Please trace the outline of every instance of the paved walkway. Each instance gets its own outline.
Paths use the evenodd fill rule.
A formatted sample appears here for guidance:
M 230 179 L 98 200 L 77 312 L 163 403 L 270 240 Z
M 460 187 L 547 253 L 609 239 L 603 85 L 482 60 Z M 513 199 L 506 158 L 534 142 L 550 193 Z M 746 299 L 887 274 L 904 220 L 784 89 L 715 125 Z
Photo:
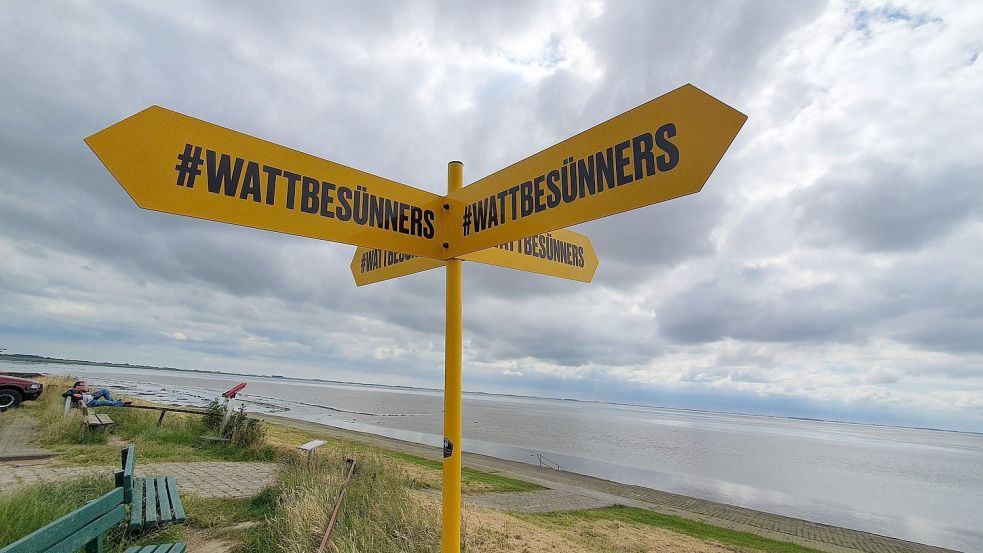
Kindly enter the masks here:
M 178 490 L 207 498 L 253 497 L 275 481 L 276 465 L 271 463 L 235 462 L 208 462 L 185 463 L 149 463 L 137 466 L 137 476 L 165 474 L 177 476 Z M 16 486 L 45 481 L 57 481 L 69 478 L 84 476 L 112 479 L 116 467 L 84 467 L 20 466 L 0 465 L 0 493 Z
M 58 454 L 42 448 L 32 443 L 37 438 L 37 422 L 29 417 L 6 414 L 13 417 L 0 432 L 0 461 L 39 459 L 53 457 Z
M 613 506 L 612 502 L 575 493 L 553 489 L 548 489 L 539 491 L 519 492 L 488 493 L 464 496 L 463 501 L 467 504 L 507 511 L 533 513 L 537 513 L 591 509 Z
M 778 540 L 795 543 L 830 553 L 952 553 L 949 550 L 845 528 L 837 527 L 669 493 L 605 480 L 598 478 L 470 453 L 463 453 L 463 465 L 477 470 L 514 478 L 538 484 L 552 490 L 593 499 L 603 503 L 643 508 L 735 530 L 743 531 Z M 269 415 L 260 417 L 282 424 L 316 431 L 324 435 L 338 437 L 436 460 L 441 460 L 441 449 L 394 439 Z

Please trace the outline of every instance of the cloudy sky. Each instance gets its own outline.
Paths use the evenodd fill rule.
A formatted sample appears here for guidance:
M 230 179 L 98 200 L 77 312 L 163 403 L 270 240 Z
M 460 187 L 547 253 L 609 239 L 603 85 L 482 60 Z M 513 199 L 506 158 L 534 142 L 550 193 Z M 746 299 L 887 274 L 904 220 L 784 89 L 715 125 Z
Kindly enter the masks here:
M 601 263 L 593 283 L 585 284 L 473 264 L 465 266 L 465 389 L 983 431 L 983 59 L 983 8 L 971 2 L 522 2 L 373 3 L 336 7 L 255 3 L 19 2 L 0 12 L 0 345 L 9 351 L 61 357 L 431 387 L 441 387 L 443 354 L 443 269 L 356 289 L 349 268 L 353 247 L 139 210 L 81 139 L 153 103 L 442 195 L 448 160 L 463 160 L 468 183 L 686 83 L 693 83 L 750 117 L 702 193 L 574 227 L 591 238 Z

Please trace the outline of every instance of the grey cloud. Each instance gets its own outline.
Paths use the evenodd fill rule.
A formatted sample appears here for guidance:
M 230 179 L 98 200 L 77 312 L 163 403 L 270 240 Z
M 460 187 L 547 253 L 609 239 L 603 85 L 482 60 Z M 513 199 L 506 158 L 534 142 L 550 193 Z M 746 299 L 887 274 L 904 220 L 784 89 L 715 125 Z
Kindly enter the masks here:
M 983 173 L 983 167 L 916 168 L 910 164 L 865 161 L 840 165 L 831 168 L 827 176 L 801 191 L 790 202 L 796 206 L 797 225 L 814 244 L 832 245 L 846 243 L 867 251 L 900 251 L 919 248 L 934 240 L 940 239 L 964 221 L 983 212 L 983 193 L 975 176 Z
M 646 75 L 648 79 L 615 79 L 618 85 L 603 92 L 607 102 L 634 98 L 639 103 L 652 93 L 646 85 L 656 84 L 662 91 L 690 81 L 724 99 L 745 93 L 755 85 L 761 65 L 775 45 L 787 34 L 816 17 L 823 9 L 825 2 L 812 2 L 791 4 L 783 2 L 748 2 L 738 5 L 730 3 L 696 4 L 685 2 L 670 2 L 659 4 L 640 1 L 629 4 L 619 3 L 617 9 L 609 9 L 597 26 L 586 38 L 608 63 L 608 70 L 619 75 Z
M 863 376 L 862 380 L 864 383 L 875 384 L 891 384 L 899 382 L 904 377 L 901 373 L 895 369 L 889 368 L 875 368 L 870 370 Z
M 732 274 L 725 278 L 716 278 L 698 283 L 662 302 L 657 308 L 660 331 L 668 339 L 683 343 L 711 342 L 726 338 L 755 341 L 796 343 L 803 342 L 848 341 L 859 338 L 858 324 L 869 316 L 855 301 L 854 294 L 835 284 L 824 284 L 801 287 L 783 287 L 775 281 L 762 281 L 753 271 L 742 276 Z
M 936 315 L 925 317 L 911 329 L 896 333 L 895 338 L 919 347 L 930 350 L 948 352 L 966 352 L 983 354 L 983 318 L 964 320 L 954 320 Z M 983 377 L 983 367 L 979 367 L 975 373 Z

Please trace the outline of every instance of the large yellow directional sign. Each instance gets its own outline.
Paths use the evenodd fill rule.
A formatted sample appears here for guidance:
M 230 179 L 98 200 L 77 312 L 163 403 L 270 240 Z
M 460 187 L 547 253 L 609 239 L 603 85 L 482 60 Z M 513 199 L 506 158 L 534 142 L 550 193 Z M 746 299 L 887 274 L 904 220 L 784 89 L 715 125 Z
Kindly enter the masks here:
M 440 232 L 444 211 L 440 196 L 158 107 L 153 106 L 87 138 L 86 142 L 141 208 L 356 245 L 391 249 L 432 258 L 445 259 Z
M 465 260 L 585 282 L 591 282 L 598 265 L 598 259 L 588 237 L 568 230 L 558 230 L 510 242 L 462 256 Z M 445 262 L 385 250 L 360 247 L 356 251 L 351 268 L 357 287 L 443 266 Z
M 448 256 L 457 257 L 525 236 L 531 236 L 697 192 L 701 189 L 746 120 L 746 116 L 691 85 L 685 85 L 450 194 L 450 211 L 443 240 L 449 243 Z

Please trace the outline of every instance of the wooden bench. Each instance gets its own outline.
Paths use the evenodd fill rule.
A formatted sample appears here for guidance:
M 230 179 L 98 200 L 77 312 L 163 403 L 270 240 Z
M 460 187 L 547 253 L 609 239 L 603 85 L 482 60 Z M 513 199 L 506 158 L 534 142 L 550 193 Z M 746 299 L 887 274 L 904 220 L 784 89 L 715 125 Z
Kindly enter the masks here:
M 92 413 L 85 415 L 85 422 L 89 429 L 98 429 L 104 431 L 111 431 L 115 430 L 116 424 L 108 415 Z
M 87 553 L 105 553 L 104 534 L 125 518 L 124 488 L 118 487 L 98 498 L 11 544 L 1 549 L 0 553 L 71 553 L 83 547 Z M 183 553 L 186 549 L 185 544 L 167 544 L 150 546 L 129 548 L 126 553 L 147 551 L 173 553 Z
M 176 478 L 172 476 L 150 476 L 142 478 L 135 477 L 135 447 L 131 445 L 121 451 L 122 470 L 115 473 L 116 485 L 123 489 L 125 503 L 130 504 L 130 512 L 129 529 L 134 530 L 151 528 L 168 523 L 183 523 L 187 519 L 176 484 Z

